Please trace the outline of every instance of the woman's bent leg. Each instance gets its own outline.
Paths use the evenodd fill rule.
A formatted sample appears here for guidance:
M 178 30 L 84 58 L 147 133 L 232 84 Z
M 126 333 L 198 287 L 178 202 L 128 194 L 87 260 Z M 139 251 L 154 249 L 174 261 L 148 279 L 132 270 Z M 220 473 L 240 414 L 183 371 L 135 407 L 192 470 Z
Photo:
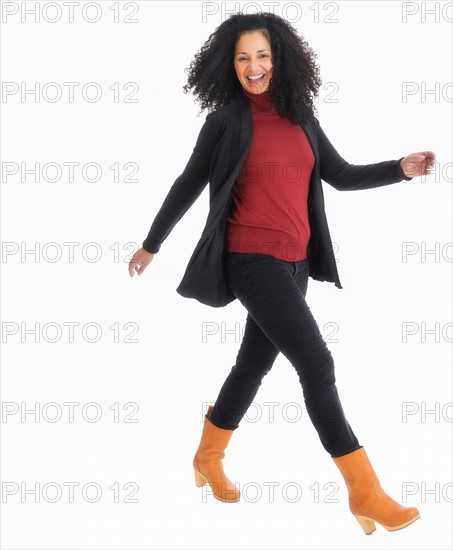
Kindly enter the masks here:
M 228 429 L 236 429 L 253 400 L 262 382 L 263 378 L 271 369 L 279 351 L 255 322 L 252 316 L 248 313 L 242 342 L 236 359 L 236 363 L 232 368 L 222 387 L 216 400 L 210 416 L 212 423 L 221 428 Z

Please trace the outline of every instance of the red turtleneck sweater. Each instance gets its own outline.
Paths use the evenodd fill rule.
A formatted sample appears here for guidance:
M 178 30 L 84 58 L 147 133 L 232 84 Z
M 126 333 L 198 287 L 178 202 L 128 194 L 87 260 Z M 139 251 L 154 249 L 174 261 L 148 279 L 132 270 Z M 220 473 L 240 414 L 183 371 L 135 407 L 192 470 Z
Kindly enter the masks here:
M 270 96 L 268 91 L 255 95 L 243 89 L 250 102 L 253 120 L 253 139 L 249 153 L 233 186 L 233 203 L 227 219 L 226 236 L 226 248 L 227 252 L 260 253 L 268 254 L 286 261 L 298 261 L 306 258 L 306 250 L 310 235 L 307 201 L 310 178 L 314 163 L 313 151 L 302 127 L 278 115 L 273 104 L 268 111 Z

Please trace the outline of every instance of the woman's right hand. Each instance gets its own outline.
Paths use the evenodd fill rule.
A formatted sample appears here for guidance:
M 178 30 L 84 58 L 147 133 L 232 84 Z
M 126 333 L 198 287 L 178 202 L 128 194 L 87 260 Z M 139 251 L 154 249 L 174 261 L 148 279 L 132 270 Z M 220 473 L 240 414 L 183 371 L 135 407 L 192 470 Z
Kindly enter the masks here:
M 138 275 L 141 275 L 149 264 L 153 259 L 156 254 L 148 252 L 141 246 L 136 252 L 130 260 L 128 268 L 130 276 L 133 277 L 136 271 Z

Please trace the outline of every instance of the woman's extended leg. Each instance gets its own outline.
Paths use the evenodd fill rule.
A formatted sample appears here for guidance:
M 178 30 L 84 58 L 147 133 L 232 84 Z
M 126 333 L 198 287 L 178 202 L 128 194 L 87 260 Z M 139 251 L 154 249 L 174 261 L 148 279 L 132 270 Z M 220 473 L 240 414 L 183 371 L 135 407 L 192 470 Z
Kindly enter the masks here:
M 324 447 L 334 458 L 360 448 L 357 438 L 346 420 L 335 383 L 334 364 L 332 356 L 323 339 L 316 322 L 305 300 L 305 294 L 300 287 L 300 281 L 308 279 L 308 261 L 298 262 L 296 267 L 294 262 L 286 262 L 265 254 L 229 254 L 227 256 L 226 270 L 230 287 L 262 331 L 273 344 L 292 364 L 296 370 L 301 384 L 308 413 Z

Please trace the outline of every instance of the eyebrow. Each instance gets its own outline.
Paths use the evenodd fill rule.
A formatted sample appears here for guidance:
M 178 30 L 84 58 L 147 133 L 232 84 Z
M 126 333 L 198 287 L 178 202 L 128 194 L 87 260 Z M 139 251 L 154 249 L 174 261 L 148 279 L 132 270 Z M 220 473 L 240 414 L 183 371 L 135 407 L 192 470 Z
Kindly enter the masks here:
M 263 52 L 265 51 L 269 51 L 270 53 L 270 50 L 264 49 L 260 50 L 258 50 L 257 53 Z M 237 52 L 236 55 L 243 54 L 247 54 L 247 52 Z

